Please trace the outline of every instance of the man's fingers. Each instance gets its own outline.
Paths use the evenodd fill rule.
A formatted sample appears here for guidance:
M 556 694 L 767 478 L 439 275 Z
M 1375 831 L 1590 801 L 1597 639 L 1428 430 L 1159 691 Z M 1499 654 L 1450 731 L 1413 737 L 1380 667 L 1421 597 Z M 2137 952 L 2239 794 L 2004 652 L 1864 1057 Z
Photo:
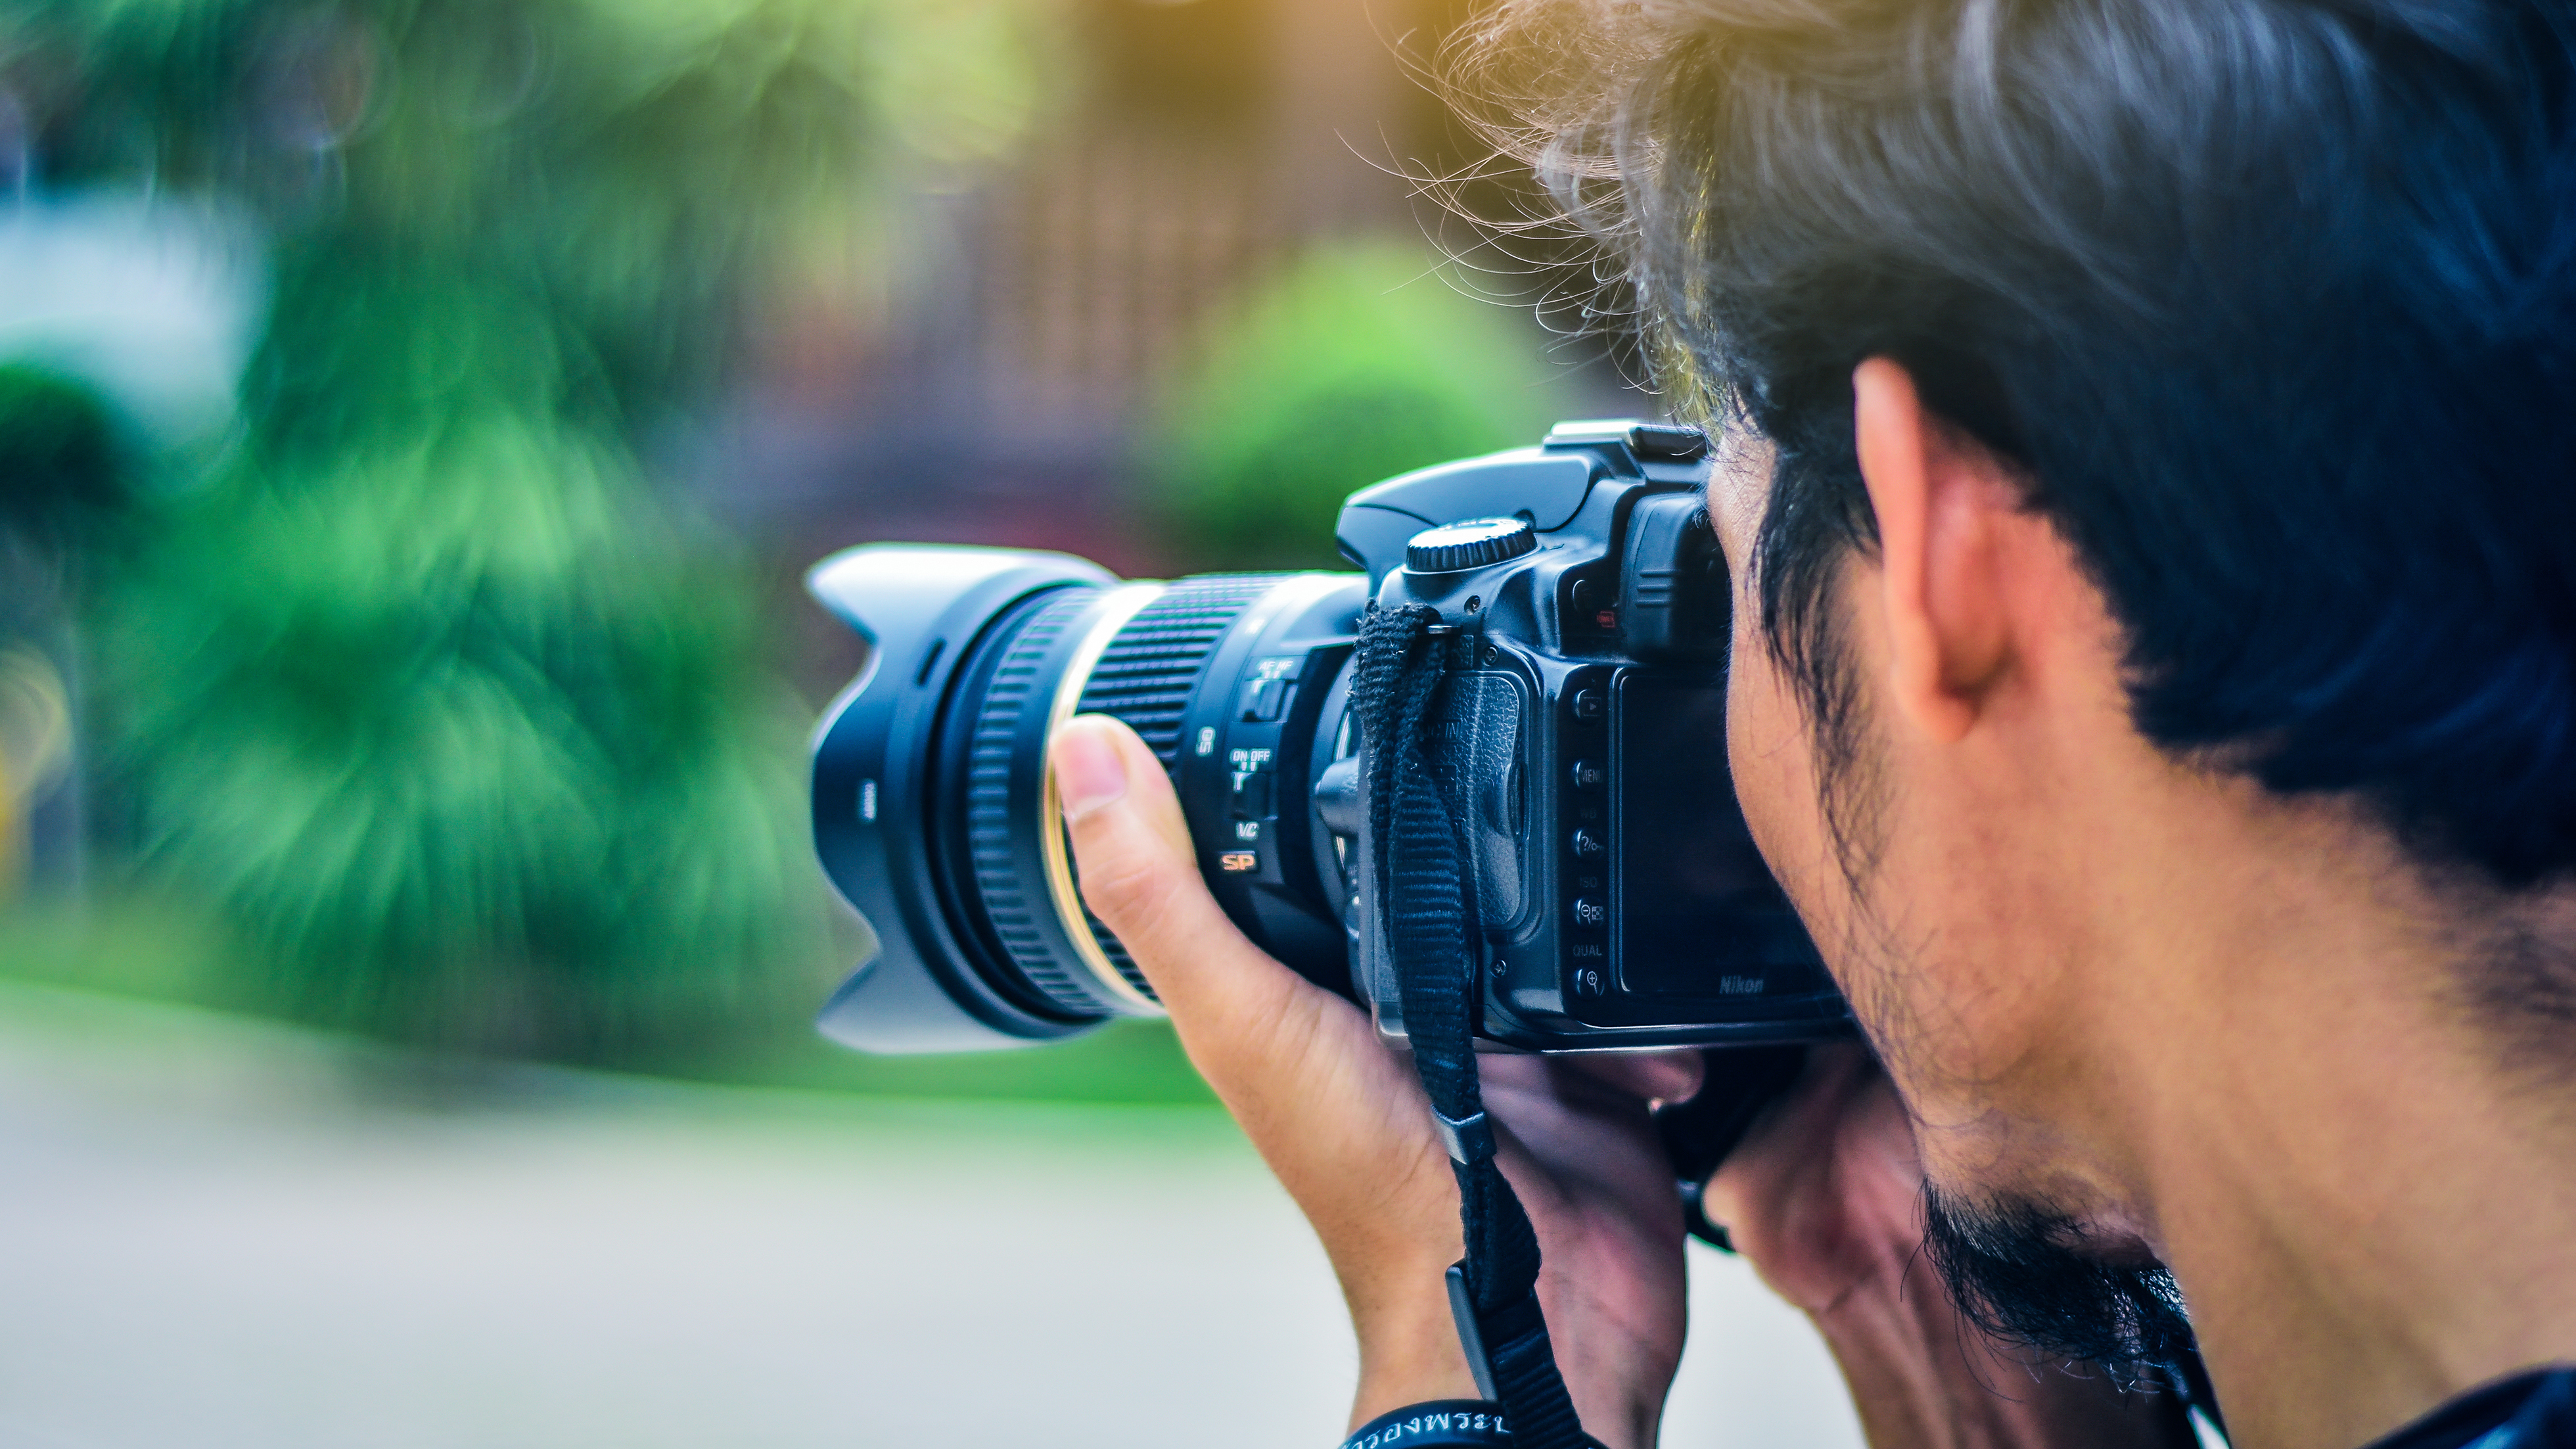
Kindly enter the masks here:
M 1699 1050 L 1684 1049 L 1667 1051 L 1611 1053 L 1568 1057 L 1568 1069 L 1650 1103 L 1682 1103 L 1697 1095 L 1705 1079 L 1705 1062 Z
M 1241 1061 L 1247 1052 L 1266 1059 L 1295 1014 L 1318 1005 L 1299 998 L 1314 988 L 1249 942 L 1220 909 L 1199 873 L 1182 811 L 1161 764 L 1134 731 L 1108 716 L 1081 716 L 1059 729 L 1050 751 L 1085 901 L 1129 950 L 1185 1033 L 1216 1050 L 1195 1053 L 1204 1069 L 1234 1076 L 1239 1064 L 1257 1077 L 1267 1071 L 1267 1061 Z
M 1051 744 L 1050 761 L 1088 906 L 1119 938 L 1169 1009 L 1183 1047 L 1317 1229 L 1350 1303 L 1361 1347 L 1362 1382 L 1354 1414 L 1361 1418 L 1413 1401 L 1471 1394 L 1475 1388 L 1450 1323 L 1441 1269 L 1460 1252 L 1455 1184 L 1410 1072 L 1384 1047 L 1364 1012 L 1261 952 L 1225 916 L 1201 875 L 1179 803 L 1162 765 L 1131 729 L 1094 715 L 1067 721 Z

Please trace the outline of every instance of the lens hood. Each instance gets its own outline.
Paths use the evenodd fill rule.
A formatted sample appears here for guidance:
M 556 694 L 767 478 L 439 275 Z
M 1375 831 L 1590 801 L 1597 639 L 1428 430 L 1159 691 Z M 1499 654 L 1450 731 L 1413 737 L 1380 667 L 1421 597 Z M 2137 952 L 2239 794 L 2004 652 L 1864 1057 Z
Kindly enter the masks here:
M 817 850 L 829 878 L 871 924 L 875 951 L 827 1003 L 817 1025 L 830 1038 L 861 1051 L 896 1054 L 997 1049 L 1070 1036 L 1098 1021 L 1044 1009 L 1007 991 L 974 966 L 976 948 L 943 909 L 926 769 L 944 701 L 981 635 L 1036 597 L 1071 588 L 1106 589 L 1118 581 L 1099 565 L 1059 552 L 883 543 L 846 550 L 815 566 L 807 580 L 814 597 L 868 640 L 870 654 L 858 678 L 831 706 L 813 741 L 813 807 Z

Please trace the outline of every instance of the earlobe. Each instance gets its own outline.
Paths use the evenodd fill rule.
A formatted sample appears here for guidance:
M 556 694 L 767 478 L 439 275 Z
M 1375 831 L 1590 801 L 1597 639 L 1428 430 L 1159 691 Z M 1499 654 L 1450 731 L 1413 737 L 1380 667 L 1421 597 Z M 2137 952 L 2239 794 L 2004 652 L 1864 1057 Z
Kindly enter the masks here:
M 1870 597 L 1881 612 L 1893 704 L 1906 723 L 1942 742 L 1956 740 L 1974 724 L 1981 692 L 2002 664 L 2003 647 L 1993 610 L 1989 548 L 1982 511 L 1989 504 L 1984 478 L 1947 436 L 1942 424 L 1924 409 L 1910 373 L 1890 359 L 1865 360 L 1854 373 L 1854 426 L 1859 463 L 1875 514 L 1879 539 L 1879 569 Z

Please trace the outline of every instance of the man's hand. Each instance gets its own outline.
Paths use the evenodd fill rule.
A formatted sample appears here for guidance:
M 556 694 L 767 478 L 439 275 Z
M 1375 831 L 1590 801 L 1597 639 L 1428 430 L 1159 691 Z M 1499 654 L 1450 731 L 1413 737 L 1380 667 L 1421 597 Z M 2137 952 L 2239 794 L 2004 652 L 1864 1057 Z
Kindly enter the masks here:
M 1812 1316 L 1825 1319 L 1873 1295 L 1910 1291 L 1946 1299 L 1946 1293 L 1921 1261 L 1923 1180 L 1910 1122 L 1885 1076 L 1861 1045 L 1812 1047 L 1798 1081 L 1758 1118 L 1709 1181 L 1702 1205 L 1775 1292 Z
M 2179 1449 L 2195 1437 L 2171 1397 L 2121 1393 L 2097 1371 L 2074 1369 L 1998 1345 L 1967 1323 L 1923 1255 L 1922 1174 L 1909 1117 L 1868 1051 L 1856 1044 L 1813 1048 L 1799 1081 L 1761 1116 L 1711 1179 L 1702 1202 L 1769 1286 L 1814 1319 L 1842 1369 L 1872 1445 L 1981 1446 L 2093 1445 L 2103 1449 Z
M 1061 729 L 1051 755 L 1088 905 L 1119 936 L 1171 1012 L 1181 1043 L 1314 1226 L 1342 1284 L 1360 1344 L 1361 1374 L 1353 1424 L 1412 1402 L 1476 1396 L 1449 1316 L 1443 1272 L 1462 1255 L 1455 1182 L 1411 1065 L 1384 1045 L 1364 1012 L 1257 950 L 1228 920 L 1204 886 L 1168 776 L 1143 742 L 1116 720 L 1085 716 Z M 1921 1257 L 1920 1170 L 1906 1113 L 1864 1049 L 1817 1048 L 1798 1084 L 1758 1121 L 1712 1181 L 1705 1203 L 1773 1288 L 1815 1318 L 1842 1366 L 1874 1445 L 2165 1446 L 2190 1442 L 2169 1402 L 2139 1399 L 1997 1349 L 1965 1325 Z M 1686 1100 L 1699 1086 L 1696 1053 L 1545 1058 L 1497 1053 L 1480 1058 L 1486 1103 L 1499 1127 L 1502 1165 L 1533 1219 L 1546 1261 L 1539 1286 L 1561 1369 L 1587 1431 L 1614 1449 L 1650 1449 L 1681 1349 L 1685 1322 L 1683 1232 L 1669 1164 L 1648 1116 L 1652 1102 Z
M 1170 1011 L 1183 1046 L 1312 1223 L 1338 1275 L 1357 1330 L 1362 1368 L 1353 1424 L 1412 1402 L 1477 1395 L 1450 1321 L 1443 1273 L 1462 1254 L 1455 1180 L 1410 1064 L 1383 1044 L 1365 1013 L 1257 950 L 1222 913 L 1199 875 L 1183 818 L 1165 772 L 1143 742 L 1116 720 L 1085 716 L 1061 729 L 1051 755 L 1088 905 L 1119 937 Z M 1587 1430 L 1614 1449 L 1649 1449 L 1679 1355 L 1684 1331 L 1683 1233 L 1670 1169 L 1647 1116 L 1650 1101 L 1684 1099 L 1697 1089 L 1698 1061 L 1690 1054 L 1558 1060 L 1491 1053 L 1479 1062 L 1505 1170 L 1532 1217 L 1545 1257 L 1540 1289 L 1563 1374 Z

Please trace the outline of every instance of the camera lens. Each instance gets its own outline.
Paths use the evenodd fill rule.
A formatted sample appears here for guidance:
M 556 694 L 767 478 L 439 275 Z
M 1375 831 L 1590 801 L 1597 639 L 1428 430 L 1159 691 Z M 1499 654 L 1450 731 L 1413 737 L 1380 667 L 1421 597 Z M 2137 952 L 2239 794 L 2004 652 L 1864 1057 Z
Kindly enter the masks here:
M 962 598 L 902 596 L 893 583 L 973 556 L 1023 561 L 1042 575 L 1053 556 L 924 549 L 874 558 L 847 611 L 876 639 L 880 657 L 837 712 L 817 750 L 816 823 L 826 866 L 871 920 L 888 923 L 880 948 L 909 946 L 952 1005 L 1008 1039 L 1045 1038 L 1113 1017 L 1160 1015 L 1150 982 L 1084 905 L 1045 751 L 1052 733 L 1077 713 L 1106 713 L 1128 723 L 1173 775 L 1203 868 L 1230 915 L 1267 948 L 1320 970 L 1347 971 L 1337 853 L 1313 817 L 1313 777 L 1350 745 L 1338 722 L 1351 627 L 1365 588 L 1357 575 L 1215 574 L 1162 583 L 1123 583 L 1098 575 L 1039 581 L 1038 587 L 985 588 L 969 574 Z M 877 1003 L 871 1019 L 900 1028 L 905 1011 Z M 925 997 L 915 1016 L 939 1014 Z
M 1174 760 L 1188 703 L 1228 627 L 1276 579 L 1219 576 L 1106 590 L 1063 589 L 1028 602 L 998 626 L 979 650 L 954 704 L 933 793 L 942 800 L 950 879 L 960 914 L 979 931 L 1000 982 L 1023 993 L 1030 1007 L 1080 1016 L 1158 1013 L 1152 989 L 1112 936 L 1081 907 L 1044 753 L 1051 731 L 1076 713 L 1109 713 L 1133 726 L 1168 768 Z M 1035 899 L 1032 887 L 1042 881 L 1047 898 Z

